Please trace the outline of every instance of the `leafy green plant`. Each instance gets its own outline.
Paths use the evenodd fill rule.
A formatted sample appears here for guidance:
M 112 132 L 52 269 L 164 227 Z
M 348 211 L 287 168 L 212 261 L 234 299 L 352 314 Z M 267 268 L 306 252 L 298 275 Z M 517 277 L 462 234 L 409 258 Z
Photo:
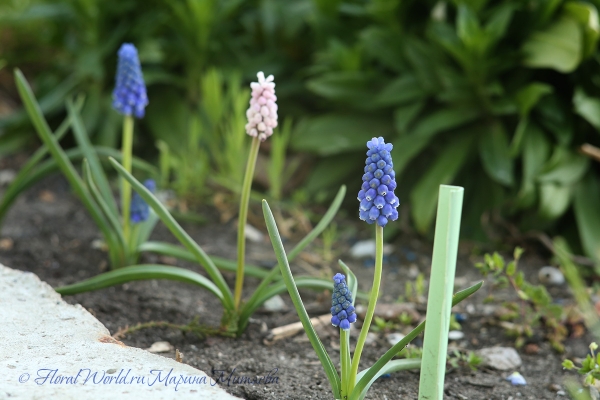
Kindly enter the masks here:
M 333 278 L 335 283 L 332 298 L 332 325 L 340 328 L 340 375 L 337 371 L 313 327 L 298 291 L 298 279 L 293 278 L 275 219 L 267 201 L 263 199 L 263 212 L 271 241 L 276 254 L 283 279 L 305 331 L 324 369 L 336 399 L 363 399 L 372 383 L 381 375 L 394 371 L 420 367 L 422 361 L 413 359 L 391 360 L 425 328 L 425 321 L 420 324 L 383 355 L 372 367 L 358 373 L 361 356 L 374 315 L 383 271 L 383 229 L 389 222 L 397 220 L 398 199 L 393 192 L 396 186 L 391 155 L 392 145 L 379 136 L 366 143 L 368 148 L 361 188 L 358 194 L 360 219 L 371 225 L 375 223 L 375 264 L 373 282 L 365 315 L 353 354 L 350 353 L 349 336 L 350 324 L 356 321 L 354 302 L 356 298 L 357 280 L 351 270 L 340 260 L 339 264 L 345 274 L 338 273 Z M 429 294 L 428 315 L 433 315 L 425 332 L 425 346 L 419 391 L 420 398 L 440 398 L 442 394 L 446 361 L 447 338 L 451 306 L 479 289 L 483 282 L 452 296 L 458 244 L 463 188 L 441 186 L 440 191 L 440 202 L 433 257 L 431 290 Z M 380 329 L 386 326 L 381 320 L 375 320 Z
M 12 184 L 8 191 L 10 195 L 4 198 L 2 204 L 3 210 L 7 210 L 9 205 L 19 193 L 45 174 L 38 173 L 49 165 L 39 163 L 47 152 L 51 155 L 55 164 L 63 173 L 101 231 L 107 244 L 111 268 L 119 268 L 136 263 L 140 253 L 140 245 L 147 240 L 157 221 L 156 216 L 151 216 L 144 222 L 137 225 L 135 230 L 126 236 L 124 232 L 124 227 L 119 219 L 116 204 L 106 176 L 103 171 L 98 155 L 98 151 L 91 144 L 80 116 L 73 102 L 67 101 L 66 106 L 69 113 L 70 125 L 78 143 L 81 156 L 86 157 L 83 166 L 83 177 L 78 174 L 70 158 L 57 141 L 57 137 L 52 134 L 32 91 L 21 71 L 17 70 L 15 74 L 16 83 L 23 102 L 45 147 L 39 150 L 28 163 L 26 168 Z M 133 162 L 130 154 L 122 158 L 129 158 L 130 169 Z
M 53 135 L 24 76 L 17 70 L 15 74 L 17 85 L 27 110 L 45 146 L 104 235 L 108 248 L 111 265 L 114 270 L 56 290 L 60 293 L 66 295 L 99 289 L 135 280 L 154 279 L 168 279 L 195 284 L 211 292 L 222 302 L 225 311 L 222 321 L 221 331 L 225 334 L 235 335 L 243 332 L 252 313 L 268 299 L 284 291 L 286 286 L 278 279 L 278 269 L 269 271 L 253 266 L 246 266 L 243 257 L 245 237 L 241 228 L 241 259 L 237 263 L 208 256 L 194 240 L 190 237 L 150 190 L 131 175 L 130 170 L 132 165 L 131 148 L 133 129 L 131 116 L 124 116 L 125 141 L 123 159 L 127 161 L 128 169 L 113 158 L 108 159 L 127 185 L 122 185 L 123 194 L 131 186 L 144 203 L 154 211 L 145 222 L 128 227 L 119 217 L 116 204 L 96 151 L 89 142 L 81 121 L 72 102 L 66 103 L 70 113 L 70 120 L 81 151 L 85 158 L 83 165 L 83 179 L 79 174 Z M 158 265 L 137 265 L 137 258 L 142 251 L 152 251 L 197 262 L 203 266 L 209 278 L 192 271 L 170 266 Z M 331 207 L 320 222 L 293 250 L 294 257 L 324 230 L 333 218 L 341 203 L 346 189 L 342 187 Z M 163 222 L 186 249 L 159 242 L 148 242 L 149 234 L 159 219 Z M 241 283 L 245 274 L 261 278 L 261 284 L 245 303 L 241 303 Z M 322 289 L 333 287 L 329 281 L 318 278 L 302 277 L 302 287 Z M 237 272 L 235 298 L 218 268 Z M 252 177 L 250 172 L 244 181 L 245 205 L 247 210 Z M 12 184 L 22 188 L 25 183 L 16 181 Z M 44 155 L 41 151 L 33 160 L 38 161 Z M 240 220 L 245 226 L 245 217 L 240 216 Z M 129 210 L 128 201 L 122 205 Z
M 356 370 L 350 367 L 358 364 L 356 360 L 360 358 L 360 352 L 358 345 L 353 358 L 351 360 L 348 345 L 348 336 L 343 334 L 344 330 L 341 330 L 341 378 L 314 329 L 298 292 L 299 284 L 299 279 L 292 276 L 288 259 L 282 244 L 275 220 L 267 202 L 263 199 L 263 209 L 270 237 L 277 257 L 284 281 L 311 344 L 323 366 L 332 389 L 333 394 L 336 399 L 363 399 L 373 382 L 380 376 L 388 373 L 402 370 L 419 368 L 421 364 L 421 359 L 413 359 L 391 360 L 425 329 L 425 320 L 421 323 L 400 341 L 389 349 L 375 364 L 354 376 Z M 356 299 L 357 281 L 352 271 L 340 260 L 339 265 L 348 277 L 348 286 L 352 293 L 352 298 Z M 483 281 L 473 286 L 457 293 L 452 298 L 452 305 L 457 304 L 475 292 L 482 286 Z M 370 325 L 366 321 L 361 329 L 361 336 L 366 336 Z M 369 309 L 374 308 L 375 304 L 371 295 L 369 302 Z M 381 248 L 378 253 L 382 256 Z
M 490 291 L 487 301 L 493 301 L 492 290 L 505 288 L 510 286 L 520 298 L 519 302 L 504 302 L 504 311 L 500 317 L 505 322 L 501 323 L 509 335 L 515 337 L 515 345 L 519 347 L 523 346 L 528 338 L 532 336 L 536 328 L 543 327 L 545 331 L 545 336 L 550 342 L 555 350 L 560 352 L 564 351 L 563 341 L 566 339 L 567 329 L 564 323 L 565 316 L 561 306 L 553 303 L 551 296 L 543 285 L 533 285 L 525 280 L 523 272 L 518 269 L 518 262 L 523 252 L 522 248 L 517 247 L 514 252 L 512 261 L 506 263 L 503 257 L 496 252 L 492 255 L 485 253 L 484 262 L 475 264 L 484 277 L 492 275 L 495 281 L 490 287 Z
M 466 352 L 462 352 L 458 350 L 454 350 L 451 354 L 448 355 L 448 362 L 452 367 L 457 368 L 463 366 L 467 366 L 473 371 L 477 370 L 477 367 L 481 364 L 482 360 L 475 352 L 470 351 Z
M 577 368 L 578 373 L 585 376 L 585 380 L 584 380 L 587 385 L 595 385 L 596 380 L 600 379 L 600 356 L 595 355 L 595 351 L 598 349 L 598 345 L 593 341 L 589 346 L 590 352 L 582 362 L 580 367 L 576 367 L 573 361 L 566 359 L 563 361 L 562 365 L 565 369 L 570 370 Z
M 566 221 L 575 223 L 582 251 L 600 263 L 600 214 L 594 204 L 600 203 L 600 173 L 578 149 L 585 142 L 599 144 L 600 87 L 593 77 L 598 73 L 597 44 L 600 33 L 596 1 L 503 1 L 386 2 L 370 1 L 354 7 L 353 12 L 365 17 L 352 39 L 336 31 L 322 57 L 316 59 L 307 87 L 327 104 L 335 104 L 321 117 L 304 120 L 292 143 L 295 148 L 322 156 L 306 186 L 321 190 L 351 174 L 355 158 L 348 156 L 360 148 L 370 130 L 393 138 L 397 144 L 393 153 L 402 197 L 410 199 L 412 220 L 419 233 L 428 233 L 435 217 L 435 192 L 440 184 L 459 184 L 467 189 L 466 206 L 472 211 L 465 217 L 465 236 L 486 238 L 481 216 L 511 218 L 523 231 L 564 229 Z M 340 6 L 335 17 L 340 22 L 350 11 Z M 320 139 L 326 133 L 331 140 L 329 146 L 322 146 Z M 484 218 L 490 224 L 499 218 Z M 571 239 L 576 244 L 576 234 Z

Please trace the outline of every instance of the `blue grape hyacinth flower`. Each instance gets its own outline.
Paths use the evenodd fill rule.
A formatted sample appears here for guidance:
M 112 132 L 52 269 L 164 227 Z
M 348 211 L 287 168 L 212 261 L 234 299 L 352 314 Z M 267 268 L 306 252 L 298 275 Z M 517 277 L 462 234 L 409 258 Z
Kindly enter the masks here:
M 148 219 L 150 210 L 148 205 L 137 192 L 134 192 L 132 198 L 130 209 L 130 219 L 133 224 L 144 222 Z M 154 193 L 156 189 L 156 185 L 155 181 L 151 179 L 147 179 L 143 184 L 149 190 Z
M 346 278 L 344 274 L 338 273 L 333 277 L 334 283 L 334 290 L 332 296 L 332 306 L 331 310 L 332 316 L 331 321 L 333 326 L 339 327 L 344 330 L 350 330 L 350 324 L 356 322 L 356 315 L 351 292 L 348 288 L 345 280 Z
M 395 175 L 390 151 L 391 152 L 393 145 L 389 143 L 385 143 L 383 137 L 373 138 L 367 144 L 368 149 L 365 164 L 362 187 L 358 194 L 359 206 L 359 215 L 360 219 L 370 224 L 376 223 L 383 228 L 390 220 L 394 221 L 398 219 L 398 215 L 397 208 L 400 202 L 398 198 L 394 193 L 396 186 Z
M 127 116 L 135 115 L 138 118 L 143 118 L 145 113 L 145 108 L 148 103 L 148 98 L 136 47 L 132 44 L 128 43 L 124 43 L 120 48 L 118 52 L 118 63 L 116 77 L 116 85 L 113 94 L 113 108 L 120 113 Z

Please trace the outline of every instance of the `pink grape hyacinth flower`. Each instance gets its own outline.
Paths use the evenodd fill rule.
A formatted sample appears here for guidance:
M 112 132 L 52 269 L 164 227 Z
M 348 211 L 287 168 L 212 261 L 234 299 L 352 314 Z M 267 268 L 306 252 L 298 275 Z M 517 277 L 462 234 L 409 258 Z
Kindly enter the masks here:
M 276 101 L 274 78 L 272 74 L 265 78 L 264 73 L 260 72 L 257 74 L 258 82 L 251 82 L 252 93 L 251 94 L 250 105 L 246 113 L 249 122 L 245 126 L 247 134 L 253 137 L 258 137 L 262 142 L 273 134 L 273 130 L 278 124 L 277 106 Z

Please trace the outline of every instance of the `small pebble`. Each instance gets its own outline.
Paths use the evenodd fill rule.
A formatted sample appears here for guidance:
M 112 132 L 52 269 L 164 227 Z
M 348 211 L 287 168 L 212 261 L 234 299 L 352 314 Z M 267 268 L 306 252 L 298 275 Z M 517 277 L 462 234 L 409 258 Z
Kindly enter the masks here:
M 454 341 L 460 340 L 464 338 L 465 334 L 461 331 L 455 330 L 451 331 L 449 331 L 448 335 L 448 339 Z
M 538 273 L 538 277 L 541 282 L 546 285 L 559 286 L 565 284 L 565 278 L 562 272 L 558 269 L 554 267 L 548 266 L 544 266 L 546 267 L 541 268 Z
M 378 337 L 378 335 L 374 332 L 368 332 L 365 341 L 365 345 L 371 345 L 375 343 Z
M 16 172 L 15 171 L 10 169 L 8 169 L 0 171 L 0 186 L 5 186 L 9 184 L 14 180 L 16 176 Z
M 388 341 L 392 346 L 395 345 L 405 337 L 406 336 L 400 333 L 394 332 L 395 333 L 390 333 L 386 335 L 386 338 Z
M 370 257 L 372 258 L 375 257 L 375 251 L 376 249 L 375 240 L 365 240 L 363 241 L 359 241 L 354 244 L 350 250 L 350 254 L 353 258 L 358 259 Z M 388 244 L 384 244 L 383 249 L 383 255 L 389 255 L 392 251 L 392 246 Z
M 458 323 L 462 323 L 466 321 L 467 319 L 467 315 L 462 313 L 456 313 L 455 315 L 455 319 Z
M 525 378 L 518 372 L 513 372 L 511 375 L 506 378 L 513 386 L 518 386 L 522 385 L 523 386 L 527 384 Z
M 492 347 L 480 349 L 477 353 L 482 359 L 481 366 L 488 367 L 499 370 L 514 370 L 522 365 L 522 361 L 518 353 L 514 348 L 506 347 Z
M 271 312 L 278 312 L 286 309 L 286 305 L 281 296 L 277 295 L 276 295 L 267 300 L 263 305 L 264 309 Z
M 152 353 L 161 353 L 168 352 L 173 350 L 173 346 L 168 342 L 164 341 L 160 341 L 152 344 L 150 348 L 146 349 L 148 351 Z
M 549 390 L 550 390 L 554 392 L 558 392 L 562 390 L 561 386 L 557 384 L 553 383 L 548 386 Z
M 245 236 L 249 241 L 257 243 L 260 243 L 264 241 L 264 237 L 263 233 L 251 225 L 247 224 L 246 225 L 245 232 Z

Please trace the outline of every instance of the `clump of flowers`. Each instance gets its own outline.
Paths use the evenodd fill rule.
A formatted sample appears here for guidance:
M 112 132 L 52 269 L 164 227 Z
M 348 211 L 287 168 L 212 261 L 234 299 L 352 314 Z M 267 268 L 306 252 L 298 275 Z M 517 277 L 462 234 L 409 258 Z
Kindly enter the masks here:
M 139 223 L 143 222 L 147 220 L 149 216 L 149 206 L 136 191 L 133 194 L 130 210 L 130 218 L 132 223 Z M 153 193 L 155 193 L 156 187 L 156 182 L 152 179 L 148 179 L 143 182 L 144 186 Z
M 273 134 L 273 130 L 278 124 L 277 106 L 276 101 L 274 77 L 270 74 L 266 79 L 263 72 L 257 73 L 258 81 L 251 83 L 252 92 L 250 101 L 250 105 L 246 113 L 248 121 L 245 127 L 247 134 L 253 137 L 258 137 L 262 142 Z
M 350 330 L 350 324 L 356 322 L 356 315 L 351 292 L 347 287 L 345 275 L 338 273 L 333 277 L 334 283 L 334 290 L 332 296 L 332 306 L 331 310 L 332 316 L 331 321 L 333 326 L 339 327 L 344 330 Z
M 113 108 L 120 113 L 127 116 L 135 115 L 138 118 L 143 118 L 145 113 L 145 108 L 148 103 L 148 98 L 136 47 L 132 44 L 128 43 L 123 43 L 118 52 L 118 63 L 116 77 L 116 85 L 113 94 Z
M 394 193 L 396 186 L 395 175 L 390 151 L 391 152 L 393 145 L 389 143 L 385 143 L 383 137 L 379 137 L 367 142 L 368 149 L 365 164 L 362 187 L 358 194 L 358 200 L 360 201 L 359 212 L 360 219 L 370 224 L 376 223 L 383 228 L 389 220 L 394 221 L 398 219 L 398 213 L 396 209 L 400 203 L 398 198 Z

